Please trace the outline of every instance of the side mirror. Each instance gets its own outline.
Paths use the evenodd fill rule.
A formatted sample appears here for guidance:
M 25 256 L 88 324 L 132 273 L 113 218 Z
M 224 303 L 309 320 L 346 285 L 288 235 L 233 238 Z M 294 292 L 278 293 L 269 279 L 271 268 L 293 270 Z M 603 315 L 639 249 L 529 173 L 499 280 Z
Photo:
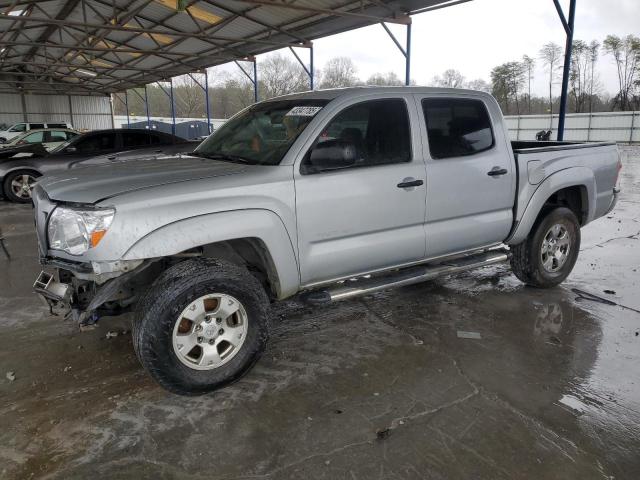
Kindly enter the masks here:
M 65 149 L 65 153 L 75 153 L 77 152 L 77 148 L 74 146 L 70 146 Z
M 323 171 L 340 169 L 354 166 L 358 157 L 356 146 L 352 143 L 339 139 L 325 141 L 317 144 L 311 151 L 308 164 L 308 169 L 309 173 Z

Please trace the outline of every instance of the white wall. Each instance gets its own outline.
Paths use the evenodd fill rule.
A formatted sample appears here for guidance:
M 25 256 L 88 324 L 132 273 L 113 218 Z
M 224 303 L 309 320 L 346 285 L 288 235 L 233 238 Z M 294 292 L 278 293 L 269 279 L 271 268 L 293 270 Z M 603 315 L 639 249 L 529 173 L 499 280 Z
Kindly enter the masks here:
M 621 143 L 640 142 L 640 112 L 600 112 L 592 113 L 566 114 L 564 139 L 568 141 L 613 141 Z M 551 138 L 554 139 L 557 131 L 558 116 L 554 114 L 552 122 L 549 115 L 523 115 L 519 116 L 506 116 L 505 120 L 512 140 L 535 140 L 535 136 L 538 131 L 551 129 L 553 132 Z
M 111 108 L 111 99 L 107 96 L 44 95 L 28 94 L 13 94 L 1 93 L 0 98 L 0 123 L 11 124 L 24 121 L 43 122 L 64 121 L 81 130 L 89 130 L 109 128 L 113 127 Z
M 114 128 L 124 128 L 127 124 L 127 115 L 114 115 Z M 180 117 L 176 117 L 176 124 L 184 122 L 195 121 L 204 121 L 206 124 L 206 118 Z M 129 115 L 129 123 L 146 122 L 148 118 L 145 116 Z M 172 124 L 172 117 L 160 117 L 152 116 L 148 119 L 152 121 L 163 122 L 168 124 Z M 220 126 L 226 122 L 226 119 L 217 119 L 211 118 L 211 124 L 216 131 Z

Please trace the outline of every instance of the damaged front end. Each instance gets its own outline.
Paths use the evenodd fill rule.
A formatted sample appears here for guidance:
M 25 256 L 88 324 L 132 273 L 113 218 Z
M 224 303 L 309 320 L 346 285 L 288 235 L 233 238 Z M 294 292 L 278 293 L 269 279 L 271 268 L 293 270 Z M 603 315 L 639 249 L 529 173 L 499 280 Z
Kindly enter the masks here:
M 93 325 L 103 316 L 112 316 L 127 313 L 136 302 L 143 285 L 149 281 L 149 268 L 155 263 L 152 259 L 133 263 L 121 262 L 108 265 L 105 272 L 105 265 L 95 265 L 91 268 L 75 264 L 60 266 L 60 262 L 52 261 L 42 263 L 54 266 L 53 273 L 42 271 L 33 285 L 34 290 L 49 306 L 52 315 L 71 318 L 82 327 Z

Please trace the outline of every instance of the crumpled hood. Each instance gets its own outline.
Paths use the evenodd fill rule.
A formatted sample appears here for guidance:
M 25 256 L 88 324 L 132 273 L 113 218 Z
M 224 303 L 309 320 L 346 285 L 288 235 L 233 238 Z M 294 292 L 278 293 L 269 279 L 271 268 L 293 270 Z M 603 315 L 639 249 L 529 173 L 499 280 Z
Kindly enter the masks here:
M 158 158 L 152 161 L 146 160 L 131 160 L 100 165 L 95 165 L 56 172 L 39 179 L 38 184 L 51 200 L 81 203 L 92 203 L 124 193 L 174 183 L 235 174 L 246 170 L 249 166 L 183 155 Z

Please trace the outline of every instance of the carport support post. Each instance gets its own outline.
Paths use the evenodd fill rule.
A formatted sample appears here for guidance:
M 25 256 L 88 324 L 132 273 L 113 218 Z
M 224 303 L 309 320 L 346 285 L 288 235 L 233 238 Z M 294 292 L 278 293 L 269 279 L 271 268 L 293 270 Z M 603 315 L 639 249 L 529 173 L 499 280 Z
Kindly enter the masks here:
M 407 16 L 402 23 L 405 23 L 407 28 L 406 37 L 406 44 L 404 49 L 398 40 L 384 22 L 379 22 L 405 58 L 405 84 L 406 86 L 410 85 L 410 65 L 411 43 L 411 18 Z
M 568 22 L 565 18 L 563 11 L 559 4 L 559 0 L 553 0 L 566 33 L 565 55 L 563 69 L 562 85 L 558 123 L 557 140 L 562 141 L 564 137 L 564 133 L 566 110 L 568 99 L 568 87 L 572 50 L 574 27 L 576 0 L 570 0 Z
M 127 120 L 127 128 L 130 128 L 130 122 L 128 104 L 128 94 L 126 89 L 125 92 L 125 105 Z
M 204 69 L 205 87 L 204 89 L 205 93 L 206 110 L 207 116 L 207 123 L 208 133 L 210 134 L 212 133 L 211 120 L 210 112 L 209 97 L 209 92 L 208 73 L 206 68 Z
M 408 86 L 410 85 L 410 79 L 411 57 L 411 32 L 412 24 L 408 22 L 407 27 L 406 45 L 405 66 L 405 85 Z
M 257 66 L 257 58 L 253 57 L 253 69 L 254 97 L 254 102 L 258 102 L 259 98 L 258 91 L 258 87 Z
M 300 65 L 308 76 L 310 81 L 310 90 L 314 90 L 314 73 L 313 50 L 313 46 L 312 42 L 307 42 L 303 45 L 299 45 L 309 49 L 309 68 L 308 68 L 294 49 L 293 46 L 289 46 L 289 48 L 293 54 Z
M 148 99 L 147 86 L 145 83 L 144 88 L 144 93 L 145 107 L 147 119 L 147 129 L 151 129 L 150 121 L 149 106 Z
M 171 77 L 170 79 L 170 100 L 171 104 L 172 122 L 172 135 L 174 135 L 175 137 L 176 131 L 176 122 L 175 107 L 174 98 L 173 85 L 173 81 Z

